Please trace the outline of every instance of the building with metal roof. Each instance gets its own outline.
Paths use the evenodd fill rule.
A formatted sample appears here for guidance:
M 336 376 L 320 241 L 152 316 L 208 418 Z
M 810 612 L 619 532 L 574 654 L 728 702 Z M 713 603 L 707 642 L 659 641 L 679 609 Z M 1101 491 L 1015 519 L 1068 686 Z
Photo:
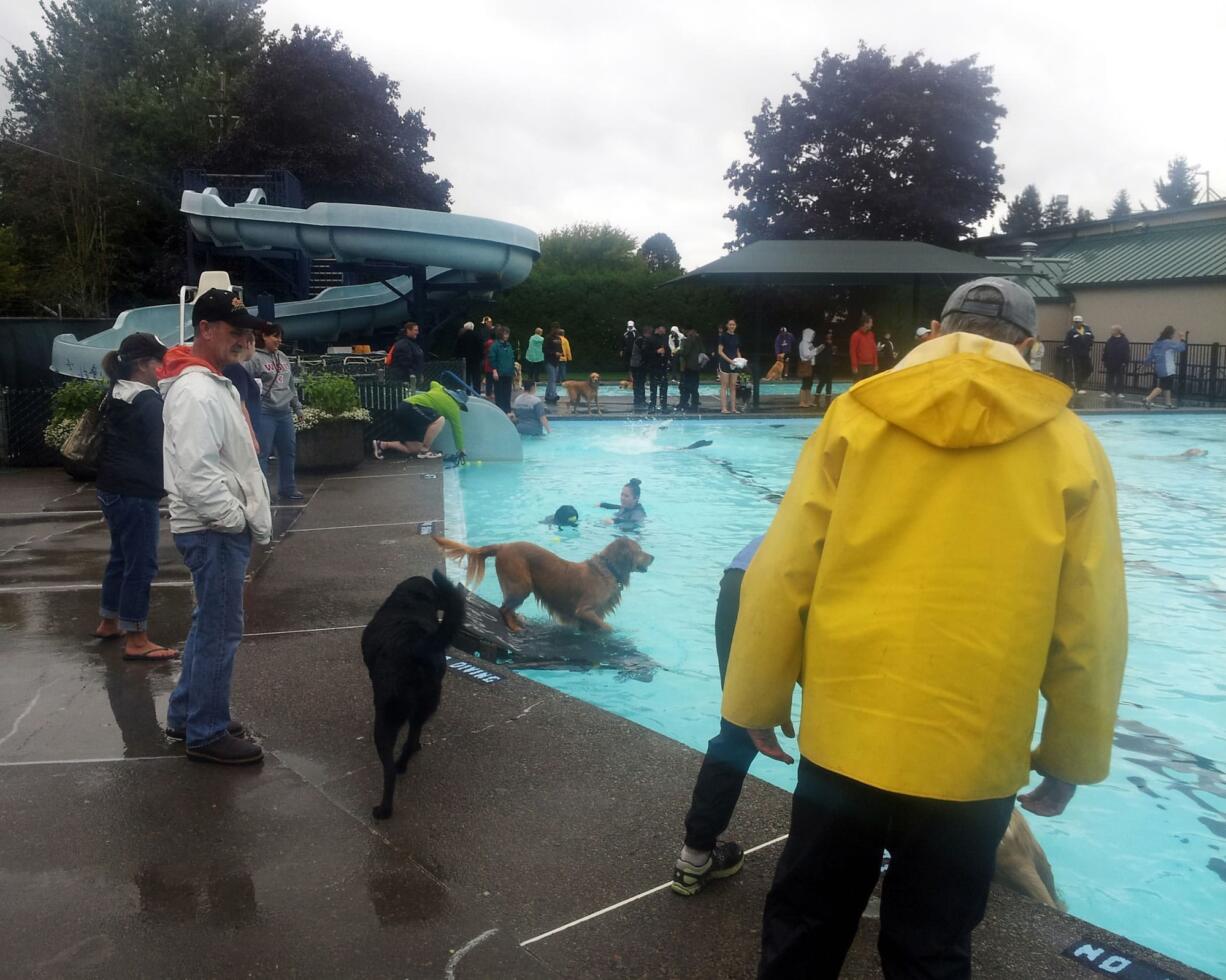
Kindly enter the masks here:
M 1226 343 L 1226 202 L 1217 201 L 1186 208 L 1137 212 L 1125 218 L 1094 221 L 1048 229 L 1021 236 L 992 236 L 971 242 L 971 251 L 1014 269 L 1018 282 L 1030 289 L 1039 307 L 1041 335 L 1048 340 L 1062 337 L 1073 315 L 1079 314 L 1102 331 L 1118 323 L 1133 340 L 1152 339 L 1166 323 L 1190 332 L 1193 342 Z

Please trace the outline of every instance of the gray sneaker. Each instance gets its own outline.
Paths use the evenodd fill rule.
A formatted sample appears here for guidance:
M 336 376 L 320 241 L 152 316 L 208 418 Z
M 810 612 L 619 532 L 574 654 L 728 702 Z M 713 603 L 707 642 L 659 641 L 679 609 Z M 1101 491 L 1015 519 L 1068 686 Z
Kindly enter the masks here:
M 671 888 L 674 893 L 688 897 L 695 895 L 702 889 L 707 881 L 728 877 L 736 874 L 742 868 L 744 855 L 742 848 L 736 842 L 717 842 L 704 865 L 696 866 L 679 858 L 675 865 Z

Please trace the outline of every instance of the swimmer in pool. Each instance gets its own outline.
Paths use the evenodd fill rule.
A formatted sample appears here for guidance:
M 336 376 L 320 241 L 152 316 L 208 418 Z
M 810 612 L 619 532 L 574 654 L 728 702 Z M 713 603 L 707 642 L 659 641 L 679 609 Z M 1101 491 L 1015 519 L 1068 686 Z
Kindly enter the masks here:
M 1209 455 L 1209 451 L 1201 448 L 1192 448 L 1178 454 L 1154 456 L 1143 456 L 1135 458 L 1159 460 L 1180 460 L 1200 458 Z
M 612 518 L 605 519 L 603 523 L 624 527 L 634 527 L 641 523 L 646 517 L 646 513 L 640 502 L 640 493 L 641 481 L 633 477 L 621 490 L 618 504 L 601 502 L 598 506 L 604 509 L 609 509 L 617 511 Z

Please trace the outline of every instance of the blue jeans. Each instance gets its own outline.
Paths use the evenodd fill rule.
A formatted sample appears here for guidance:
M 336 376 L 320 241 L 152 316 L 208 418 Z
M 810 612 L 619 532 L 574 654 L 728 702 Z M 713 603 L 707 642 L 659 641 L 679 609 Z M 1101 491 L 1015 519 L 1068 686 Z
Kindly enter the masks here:
M 269 456 L 275 447 L 277 457 L 279 492 L 282 496 L 296 492 L 295 470 L 296 458 L 296 435 L 292 413 L 272 414 L 264 411 L 257 424 L 257 436 L 260 446 L 259 459 L 262 471 L 267 479 L 269 468 Z
M 557 401 L 557 385 L 559 380 L 559 364 L 556 363 L 546 362 L 547 384 L 546 395 L 545 397 L 547 402 Z
M 178 683 L 170 698 L 167 720 L 168 728 L 186 728 L 188 746 L 203 747 L 223 737 L 230 721 L 229 702 L 234 659 L 243 631 L 243 586 L 251 552 L 251 534 L 245 530 L 238 534 L 204 531 L 174 535 L 174 541 L 192 575 L 196 603 L 192 613 L 191 627 L 182 653 L 182 668 Z
M 100 615 L 106 619 L 117 619 L 122 630 L 129 632 L 146 632 L 150 603 L 151 584 L 158 571 L 159 510 L 158 500 L 97 491 L 97 496 L 111 535 L 110 557 L 103 576 Z

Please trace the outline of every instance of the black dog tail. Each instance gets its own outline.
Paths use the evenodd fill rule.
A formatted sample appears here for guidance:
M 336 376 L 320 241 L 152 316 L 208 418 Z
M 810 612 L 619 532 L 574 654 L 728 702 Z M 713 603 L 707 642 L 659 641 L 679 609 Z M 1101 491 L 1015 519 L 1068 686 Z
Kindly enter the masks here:
M 442 571 L 434 570 L 433 580 L 439 594 L 439 607 L 443 613 L 435 638 L 445 646 L 450 644 L 456 634 L 464 624 L 466 607 L 465 590 L 450 581 Z

